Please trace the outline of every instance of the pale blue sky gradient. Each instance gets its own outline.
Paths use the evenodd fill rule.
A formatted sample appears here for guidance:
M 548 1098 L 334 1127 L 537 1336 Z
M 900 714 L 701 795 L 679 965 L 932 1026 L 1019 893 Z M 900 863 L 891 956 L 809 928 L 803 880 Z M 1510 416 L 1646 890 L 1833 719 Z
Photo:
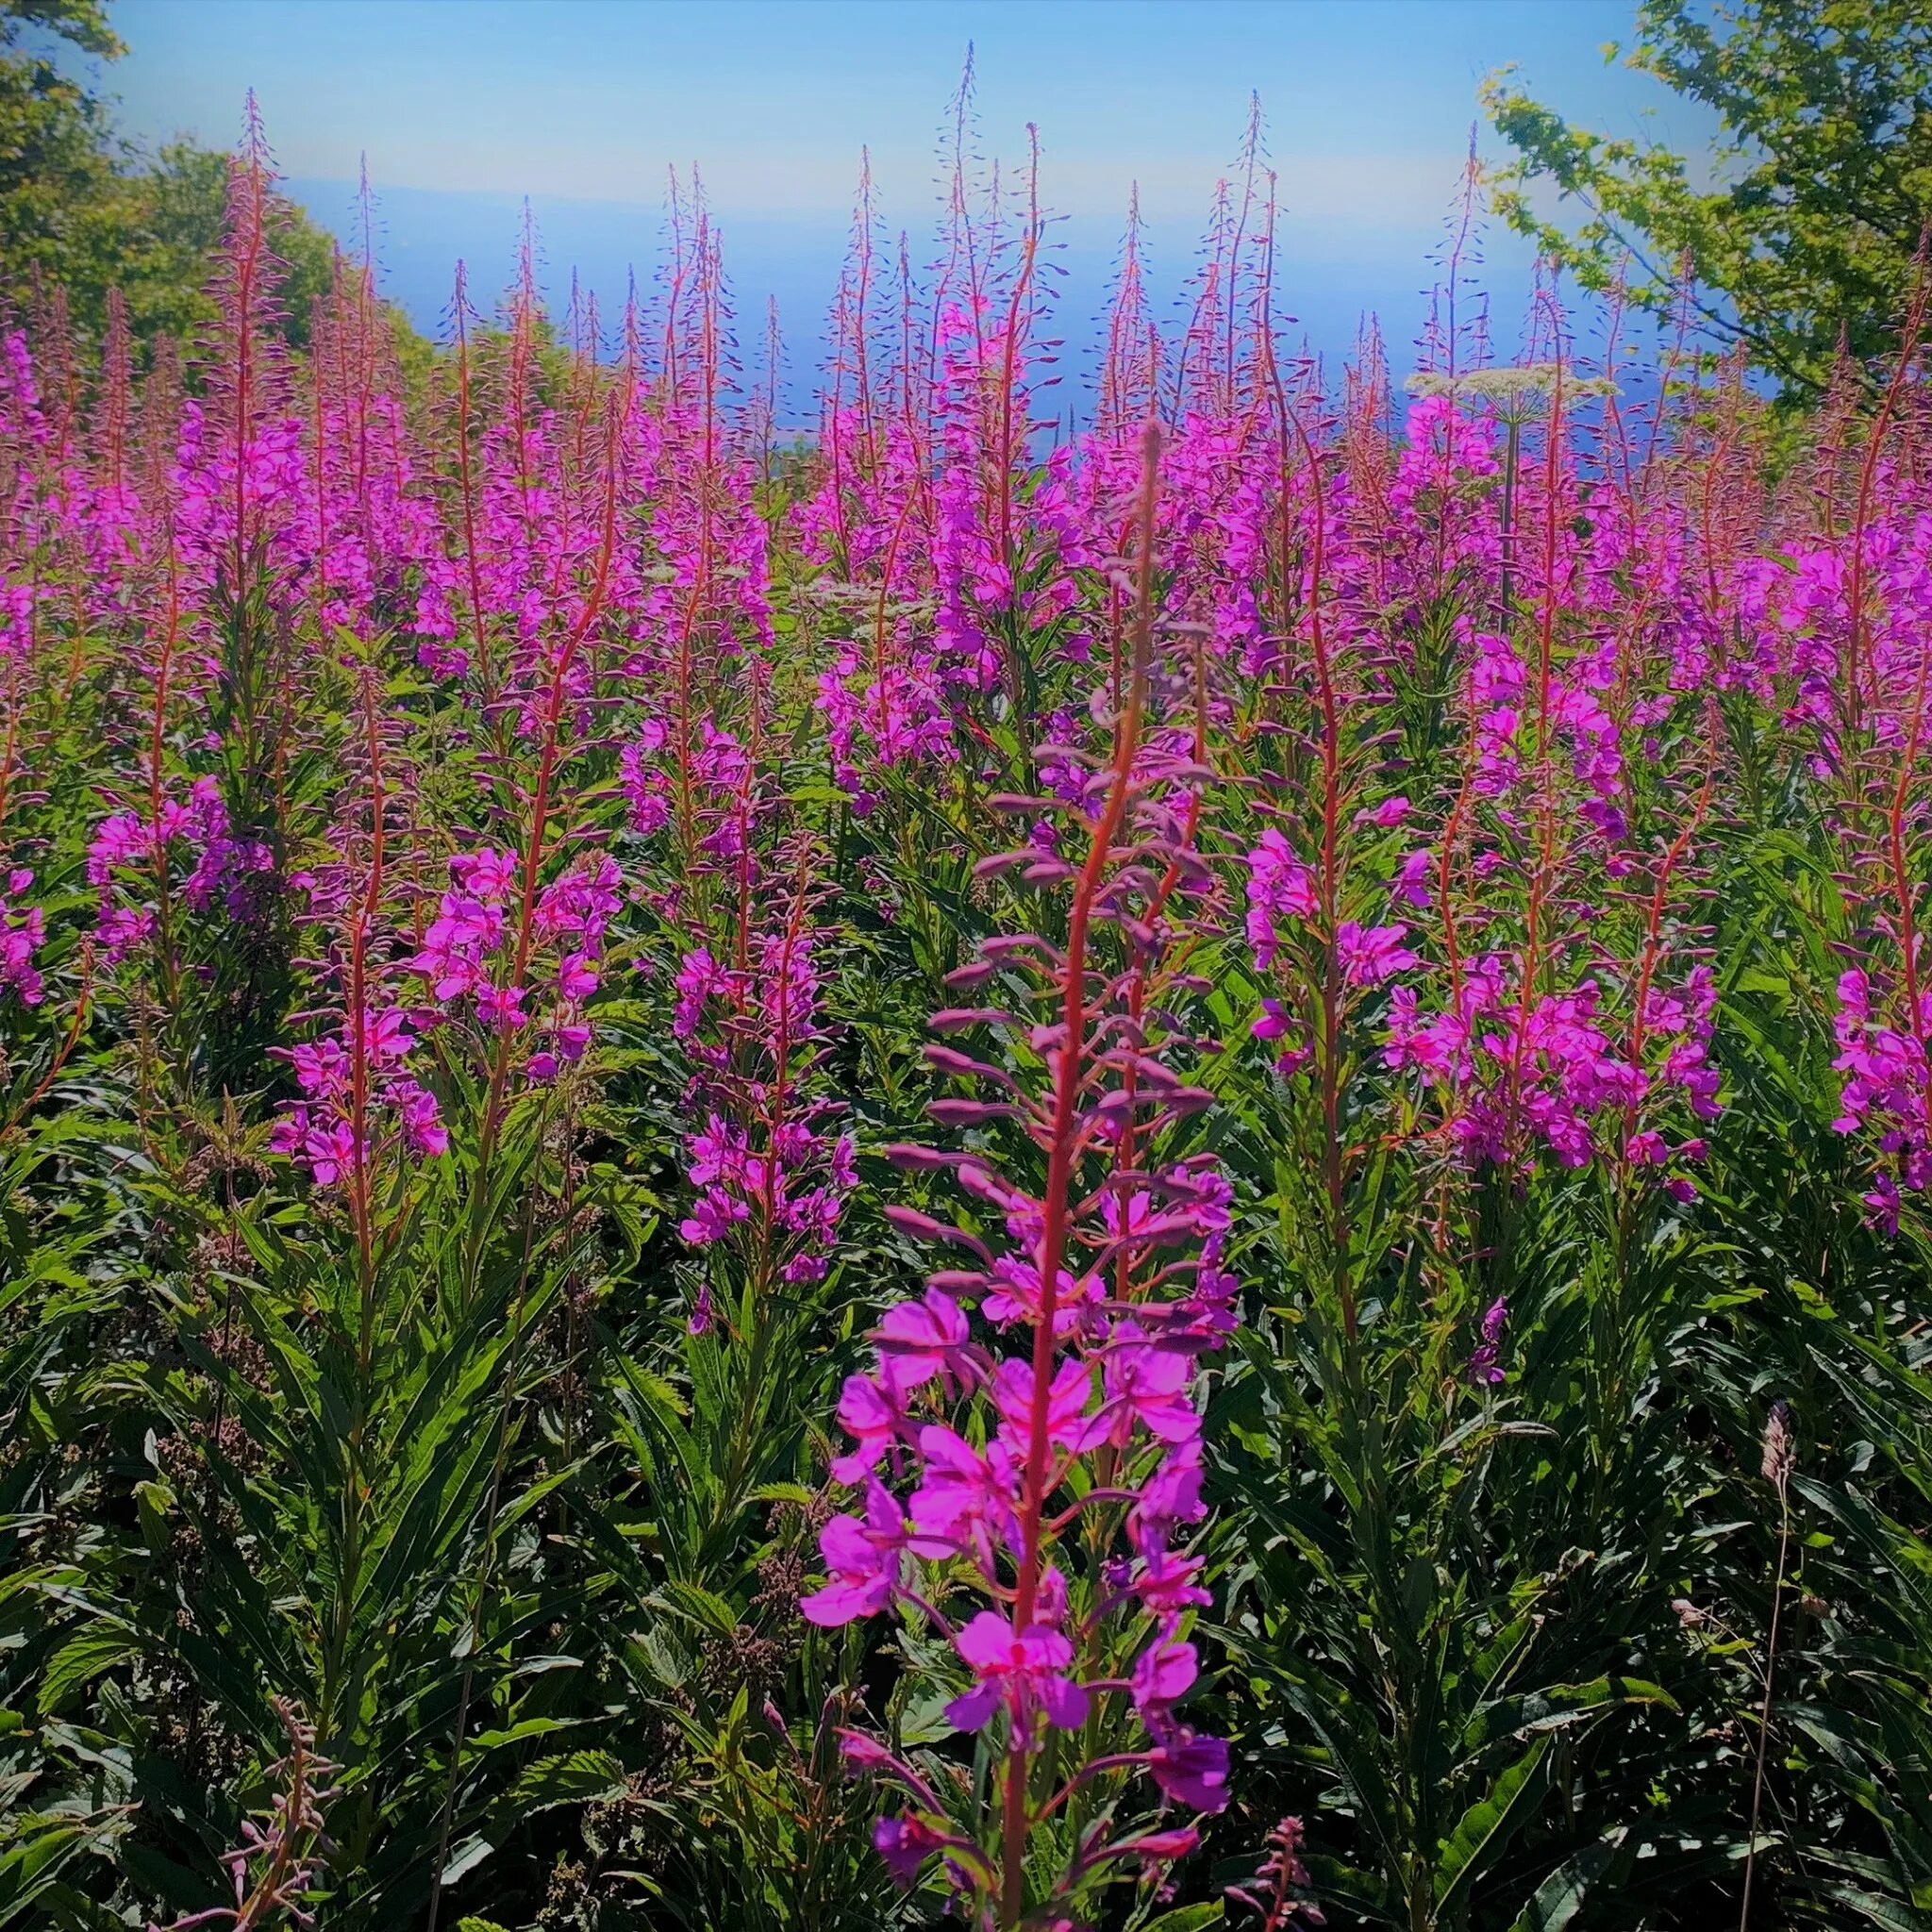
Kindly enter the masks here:
M 747 319 L 775 292 L 797 363 L 808 360 L 835 279 L 862 144 L 869 145 L 881 212 L 923 242 L 937 214 L 936 131 L 972 41 L 984 150 L 1009 164 L 1024 157 L 1027 121 L 1041 127 L 1043 198 L 1067 218 L 1065 333 L 1074 346 L 1089 337 L 1131 183 L 1138 181 L 1160 284 L 1178 287 L 1215 183 L 1240 144 L 1250 90 L 1259 90 L 1287 213 L 1282 239 L 1288 295 L 1320 347 L 1343 348 L 1363 308 L 1378 309 L 1393 345 L 1419 326 L 1429 250 L 1455 189 L 1483 75 L 1511 61 L 1543 96 L 1589 125 L 1698 151 L 1710 127 L 1665 92 L 1603 58 L 1603 42 L 1630 35 L 1636 0 L 120 0 L 114 19 L 132 52 L 108 75 L 128 131 L 150 142 L 181 131 L 216 145 L 232 141 L 246 89 L 255 88 L 280 166 L 305 206 L 346 232 L 361 155 L 384 204 L 384 266 L 391 291 L 423 325 L 434 325 L 459 254 L 480 291 L 501 286 L 513 263 L 520 199 L 532 198 L 554 288 L 575 267 L 608 297 L 620 298 L 627 263 L 647 276 L 656 254 L 667 167 L 697 164 L 724 235 L 726 263 Z M 1527 263 L 1509 237 L 1491 238 L 1500 340 L 1511 343 Z

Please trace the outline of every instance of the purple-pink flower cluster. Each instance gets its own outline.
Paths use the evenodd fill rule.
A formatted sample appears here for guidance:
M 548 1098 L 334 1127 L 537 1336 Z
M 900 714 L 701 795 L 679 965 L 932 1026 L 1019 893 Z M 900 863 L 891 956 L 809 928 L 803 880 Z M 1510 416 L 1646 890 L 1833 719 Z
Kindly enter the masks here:
M 8 993 L 25 1007 L 38 1006 L 44 997 L 44 976 L 36 963 L 36 955 L 45 939 L 44 914 L 39 907 L 23 903 L 23 895 L 32 887 L 35 874 L 29 868 L 16 867 L 8 872 L 4 889 L 0 889 L 0 992 Z
M 1862 1199 L 1874 1217 L 1891 1234 L 1898 1231 L 1902 1190 L 1922 1191 L 1932 1185 L 1932 1071 L 1928 1071 L 1926 1039 L 1932 1036 L 1932 993 L 1923 994 L 1916 1025 L 1889 1024 L 1868 971 L 1853 967 L 1839 976 L 1835 1029 L 1839 1053 L 1833 1063 L 1841 1075 L 1840 1112 L 1832 1126 L 1844 1135 L 1870 1133 L 1882 1158 Z
M 854 1138 L 824 1093 L 820 1063 L 828 1039 L 808 893 L 801 888 L 785 926 L 754 936 L 741 964 L 723 965 L 703 946 L 686 954 L 675 975 L 673 1036 L 683 1044 L 691 1069 L 685 1103 L 701 1121 L 686 1137 L 687 1174 L 694 1194 L 678 1232 L 693 1248 L 727 1250 L 738 1257 L 757 1291 L 823 1279 L 835 1255 L 841 1214 L 858 1178 Z M 693 1304 L 693 1328 L 708 1326 L 713 1304 L 708 1276 Z
M 340 1034 L 295 1046 L 288 1053 L 302 1097 L 281 1115 L 271 1134 L 271 1146 L 301 1162 L 318 1186 L 331 1189 L 368 1166 L 389 1141 L 398 1140 L 415 1157 L 436 1157 L 447 1151 L 448 1138 L 435 1095 L 423 1086 L 410 1063 L 415 1042 L 408 1015 L 392 1008 L 361 1013 L 358 1038 L 351 1034 L 358 1021 L 346 1017 Z M 356 1091 L 359 1061 L 362 1093 Z

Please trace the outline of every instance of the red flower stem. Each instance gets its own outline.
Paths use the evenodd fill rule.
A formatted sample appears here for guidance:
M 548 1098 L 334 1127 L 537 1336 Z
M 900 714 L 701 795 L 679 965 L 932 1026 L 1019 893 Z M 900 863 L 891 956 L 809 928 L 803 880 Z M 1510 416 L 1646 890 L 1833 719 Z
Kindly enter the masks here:
M 1015 1595 L 1014 1628 L 1023 1632 L 1033 1621 L 1041 1573 L 1042 1514 L 1051 1457 L 1050 1400 L 1054 1371 L 1057 1292 L 1074 1174 L 1077 1114 L 1087 1030 L 1086 956 L 1091 920 L 1116 837 L 1124 819 L 1142 725 L 1153 623 L 1153 544 L 1160 433 L 1151 422 L 1144 432 L 1133 662 L 1124 708 L 1116 728 L 1115 753 L 1107 798 L 1074 892 L 1062 984 L 1062 1037 L 1056 1068 L 1053 1127 L 1038 1258 L 1039 1301 L 1033 1337 L 1031 1402 L 1022 1511 L 1022 1552 Z M 1017 1725 L 1009 1742 L 1004 1800 L 1001 1926 L 1017 1926 L 1023 1910 L 1028 1754 Z

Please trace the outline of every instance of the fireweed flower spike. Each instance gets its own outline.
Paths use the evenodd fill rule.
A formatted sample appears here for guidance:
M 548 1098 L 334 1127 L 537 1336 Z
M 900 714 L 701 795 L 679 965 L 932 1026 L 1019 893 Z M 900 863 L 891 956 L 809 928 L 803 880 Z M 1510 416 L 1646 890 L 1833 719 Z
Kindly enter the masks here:
M 1262 1915 L 1259 1932 L 1285 1932 L 1297 1922 L 1309 1926 L 1326 1924 L 1323 1912 L 1300 1894 L 1308 1888 L 1311 1879 L 1300 1854 L 1304 1836 L 1303 1821 L 1296 1816 L 1284 1817 L 1269 1836 L 1266 1852 L 1255 1880 L 1247 1886 L 1229 1886 L 1226 1896 Z
M 358 741 L 350 748 L 351 782 L 335 825 L 330 860 L 291 882 L 307 898 L 306 926 L 318 936 L 320 957 L 311 965 L 333 995 L 328 1024 L 322 1033 L 285 1051 L 302 1097 L 284 1110 L 270 1137 L 275 1150 L 291 1156 L 320 1188 L 342 1190 L 347 1199 L 366 1270 L 372 1265 L 375 1238 L 370 1206 L 372 1164 L 391 1149 L 408 1158 L 435 1158 L 447 1150 L 448 1137 L 435 1095 L 424 1085 L 415 1053 L 424 1016 L 404 1006 L 394 909 L 388 902 L 399 802 L 373 671 L 360 676 Z
M 742 966 L 720 964 L 705 947 L 687 953 L 676 973 L 673 1036 L 684 1045 L 691 1070 L 684 1101 L 694 1125 L 685 1141 L 687 1174 L 693 1194 L 677 1232 L 691 1248 L 733 1253 L 753 1294 L 824 1278 L 834 1256 L 842 1207 L 857 1180 L 854 1141 L 826 1092 L 821 1063 L 829 1041 L 820 1009 L 822 978 L 814 955 L 816 900 L 811 885 L 812 853 L 802 845 L 795 854 L 793 899 L 783 925 L 750 938 Z M 694 1300 L 691 1325 L 700 1333 L 710 1322 L 713 1307 L 708 1276 Z
M 1480 1326 L 1481 1340 L 1471 1355 L 1467 1368 L 1472 1383 L 1484 1386 L 1498 1386 L 1507 1379 L 1501 1361 L 1501 1343 L 1508 1317 L 1507 1302 L 1499 1297 L 1485 1310 Z
M 1066 904 L 1064 943 L 1033 933 L 991 941 L 959 981 L 1024 989 L 1033 1020 L 1001 1008 L 935 1014 L 942 1034 L 986 1025 L 1009 1037 L 1024 1077 L 951 1046 L 931 1049 L 934 1065 L 1000 1097 L 940 1102 L 935 1113 L 959 1127 L 1012 1126 L 1045 1165 L 1038 1192 L 1009 1178 L 990 1149 L 942 1157 L 898 1149 L 902 1165 L 944 1167 L 1004 1231 L 1003 1242 L 907 1209 L 893 1216 L 906 1232 L 943 1238 L 975 1266 L 949 1270 L 881 1320 L 875 1368 L 848 1381 L 839 1415 L 855 1444 L 834 1474 L 864 1487 L 863 1513 L 835 1517 L 822 1539 L 828 1583 L 802 1606 L 810 1621 L 832 1627 L 897 1606 L 945 1636 L 958 1660 L 948 1720 L 980 1735 L 993 1769 L 983 1804 L 855 1736 L 852 1750 L 902 1786 L 908 1809 L 879 1824 L 878 1848 L 904 1879 L 936 1854 L 974 1926 L 1074 1923 L 1108 1879 L 1173 1860 L 1194 1843 L 1190 1826 L 1137 1831 L 1119 1815 L 1125 1775 L 1144 1772 L 1160 1798 L 1190 1810 L 1218 1810 L 1227 1802 L 1227 1747 L 1193 1731 L 1176 1710 L 1197 1671 L 1186 1624 L 1208 1594 L 1179 1538 L 1202 1518 L 1200 1419 L 1191 1400 L 1198 1357 L 1224 1336 L 1232 1284 L 1219 1265 L 1228 1191 L 1206 1161 L 1159 1158 L 1174 1125 L 1206 1102 L 1159 1056 L 1176 1045 L 1153 1015 L 1125 1026 L 1124 991 L 1160 935 L 1141 914 L 1185 836 L 1181 821 L 1199 770 L 1150 747 L 1146 713 L 1155 614 L 1153 544 L 1160 438 L 1152 428 L 1143 439 L 1130 665 L 1109 760 L 1061 815 L 1060 849 L 1087 847 L 1077 872 L 1049 871 Z M 1037 847 L 1012 858 L 1033 869 Z
M 316 1918 L 306 1907 L 331 1845 L 324 1831 L 325 1806 L 338 1794 L 326 1780 L 341 1768 L 318 1755 L 314 1730 L 286 1698 L 273 1701 L 290 1745 L 286 1756 L 269 1770 L 280 1786 L 263 1823 L 243 1822 L 243 1841 L 223 1857 L 233 1886 L 235 1905 L 209 1908 L 173 1920 L 165 1932 L 199 1932 L 199 1928 L 224 1928 L 224 1932 L 251 1932 L 275 1924 L 312 1927 Z M 164 1931 L 152 1922 L 148 1932 Z

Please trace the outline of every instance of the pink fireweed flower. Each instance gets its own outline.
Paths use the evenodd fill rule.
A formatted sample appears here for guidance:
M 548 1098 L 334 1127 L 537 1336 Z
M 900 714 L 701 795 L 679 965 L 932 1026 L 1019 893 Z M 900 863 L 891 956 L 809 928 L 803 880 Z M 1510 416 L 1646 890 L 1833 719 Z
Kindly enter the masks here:
M 613 860 L 599 853 L 578 858 L 536 891 L 527 935 L 520 941 L 516 929 L 523 891 L 520 861 L 508 851 L 490 847 L 451 857 L 451 881 L 407 967 L 426 981 L 429 995 L 450 1019 L 465 1007 L 487 1040 L 520 1037 L 513 1065 L 533 1084 L 547 1085 L 582 1059 L 592 1037 L 585 1005 L 602 982 L 598 962 L 609 924 L 621 907 L 621 874 Z M 521 958 L 525 978 L 511 984 L 508 976 Z
M 873 1842 L 894 1882 L 904 1890 L 911 1889 L 927 1856 L 951 1842 L 947 1836 L 917 1817 L 897 1818 L 887 1816 L 877 1820 L 873 1830 Z
M 1500 1361 L 1501 1340 L 1508 1318 L 1507 1302 L 1499 1296 L 1485 1312 L 1480 1326 L 1481 1340 L 1470 1357 L 1468 1370 L 1472 1381 L 1490 1386 L 1499 1385 L 1506 1379 Z
M 512 1032 L 525 1024 L 528 1017 L 523 1009 L 529 990 L 522 986 L 500 986 L 486 979 L 474 987 L 475 1010 L 478 1019 L 486 1029 L 500 1032 Z
M 911 1415 L 906 1398 L 925 1377 L 902 1378 L 889 1357 L 881 1360 L 876 1375 L 857 1374 L 846 1377 L 837 1410 L 838 1423 L 856 1440 L 854 1448 L 832 1461 L 831 1473 L 838 1482 L 854 1482 L 874 1469 L 886 1455 L 906 1441 L 912 1431 Z
M 1311 1049 L 1301 1036 L 1301 1029 L 1281 1000 L 1272 997 L 1263 997 L 1261 1016 L 1251 1025 L 1251 1037 L 1268 1043 L 1284 1042 L 1274 1056 L 1274 1066 L 1284 1077 L 1291 1077 L 1308 1062 Z
M 916 1442 L 923 1467 L 922 1481 L 908 1502 L 909 1518 L 925 1538 L 929 1549 L 962 1553 L 971 1548 L 986 1569 L 993 1567 L 997 1549 L 1013 1547 L 1021 1530 L 1017 1507 L 1021 1488 L 1021 1465 L 1008 1443 L 995 1438 L 982 1455 L 949 1426 L 929 1424 L 920 1429 Z
M 1521 1166 L 1546 1146 L 1565 1167 L 1583 1168 L 1596 1153 L 1599 1134 L 1643 1103 L 1653 1087 L 1650 1076 L 1630 1062 L 1602 1016 L 1602 989 L 1593 979 L 1524 1004 L 1509 982 L 1513 964 L 1491 955 L 1466 963 L 1460 1007 L 1454 1012 L 1426 1013 L 1412 989 L 1394 988 L 1383 1051 L 1384 1062 L 1393 1070 L 1415 1069 L 1447 1096 L 1451 1137 L 1472 1161 Z
M 1259 966 L 1264 970 L 1272 965 L 1279 942 L 1279 924 L 1282 920 L 1313 921 L 1320 912 L 1312 873 L 1294 855 L 1284 834 L 1272 827 L 1263 832 L 1259 841 L 1247 857 L 1248 873 L 1246 933 Z
M 1215 1812 L 1226 1807 L 1229 1755 L 1225 1740 L 1197 1735 L 1178 1726 L 1148 1754 L 1150 1774 L 1167 1796 L 1196 1810 Z
M 415 1043 L 407 1014 L 384 1008 L 362 1015 L 360 1051 L 368 1078 L 363 1138 L 358 1139 L 353 1119 L 356 1048 L 346 1019 L 339 1035 L 299 1044 L 287 1053 L 303 1098 L 286 1109 L 272 1130 L 270 1145 L 306 1167 L 318 1188 L 340 1187 L 388 1147 L 398 1147 L 419 1158 L 441 1157 L 450 1144 L 438 1100 L 410 1071 L 409 1058 Z
M 878 1327 L 881 1357 L 892 1363 L 895 1380 L 903 1388 L 920 1387 L 936 1376 L 943 1377 L 949 1391 L 971 1386 L 978 1375 L 985 1356 L 972 1344 L 970 1324 L 955 1298 L 938 1288 L 929 1286 L 920 1301 L 896 1304 L 886 1311 Z
M 110 964 L 151 937 L 156 929 L 156 892 L 164 874 L 171 893 L 196 913 L 219 910 L 237 925 L 258 924 L 263 909 L 263 894 L 275 888 L 274 855 L 263 840 L 235 834 L 216 779 L 206 774 L 192 781 L 186 798 L 165 798 L 153 821 L 129 808 L 113 812 L 98 825 L 87 850 L 86 872 L 89 882 L 99 889 L 101 911 L 95 934 L 104 958 Z
M 1395 903 L 1426 910 L 1434 904 L 1430 878 L 1435 860 L 1433 854 L 1424 848 L 1408 852 L 1401 860 L 1390 891 Z
M 683 1046 L 691 1070 L 686 1100 L 705 1120 L 686 1140 L 688 1175 L 697 1196 L 679 1231 L 691 1246 L 729 1253 L 758 1276 L 794 1285 L 824 1279 L 833 1261 L 844 1206 L 858 1180 L 855 1142 L 841 1127 L 819 1070 L 828 1038 L 820 1012 L 820 976 L 807 919 L 809 900 L 802 889 L 790 924 L 782 930 L 755 937 L 744 966 L 724 968 L 703 947 L 687 953 L 676 973 L 673 1035 Z
M 974 1689 L 954 1699 L 946 1707 L 947 1718 L 959 1729 L 978 1729 L 1001 1703 L 1013 1714 L 1017 1733 L 1028 1735 L 1038 1719 L 1062 1731 L 1074 1729 L 1086 1721 L 1090 1694 L 1067 1674 L 1074 1657 L 1073 1644 L 1063 1633 L 1033 1624 L 1017 1633 L 1008 1618 L 991 1610 L 978 1612 L 957 1636 L 957 1648 L 978 1680 Z
M 635 741 L 624 746 L 620 754 L 620 785 L 627 805 L 630 828 L 641 835 L 651 836 L 662 831 L 672 818 L 671 780 L 660 760 L 670 735 L 662 719 L 645 720 Z
M 35 881 L 32 870 L 16 867 L 7 874 L 5 890 L 0 891 L 0 992 L 8 992 L 24 1006 L 41 1005 L 44 995 L 44 977 L 35 965 L 35 953 L 45 942 L 44 914 L 40 908 L 18 903 Z
M 1199 1434 L 1201 1421 L 1189 1397 L 1195 1366 L 1191 1357 L 1175 1350 L 1149 1344 L 1133 1323 L 1124 1323 L 1115 1332 L 1103 1361 L 1103 1399 L 1081 1431 L 1080 1447 L 1089 1449 L 1104 1441 L 1118 1449 L 1125 1447 L 1138 1427 L 1155 1441 L 1171 1443 L 1190 1441 Z
M 1172 1727 L 1174 1709 L 1192 1687 L 1198 1673 L 1198 1655 L 1194 1646 L 1171 1635 L 1178 1623 L 1169 1622 L 1160 1640 L 1142 1652 L 1135 1663 L 1130 1685 L 1134 1704 L 1150 1729 L 1159 1736 Z
M 409 963 L 411 970 L 430 980 L 432 996 L 441 1004 L 455 1003 L 485 983 L 491 961 L 504 943 L 508 928 L 506 907 L 514 888 L 514 862 L 508 854 L 489 849 L 472 855 L 458 855 L 449 861 L 454 886 L 441 896 L 436 916 L 425 930 L 422 947 Z
M 1932 1077 L 1928 1077 L 1926 1039 L 1932 1038 L 1932 995 L 1914 1024 L 1903 989 L 1890 990 L 1863 969 L 1853 968 L 1840 975 L 1834 1029 L 1840 1050 L 1832 1065 L 1840 1074 L 1840 1110 L 1832 1125 L 1840 1135 L 1868 1135 L 1878 1159 L 1870 1189 L 1860 1197 L 1874 1223 L 1891 1235 L 1897 1234 L 1905 1192 L 1921 1193 L 1932 1186 Z
M 836 1627 L 887 1608 L 892 1601 L 901 1573 L 903 1553 L 918 1540 L 909 1532 L 897 1502 L 877 1477 L 867 1476 L 865 1517 L 834 1516 L 821 1532 L 821 1554 L 831 1581 L 823 1589 L 803 1598 L 799 1607 L 808 1620 L 824 1627 Z
M 1344 979 L 1353 986 L 1374 987 L 1419 963 L 1418 955 L 1401 944 L 1408 928 L 1399 924 L 1365 927 L 1356 921 L 1343 921 L 1337 929 L 1337 948 Z

